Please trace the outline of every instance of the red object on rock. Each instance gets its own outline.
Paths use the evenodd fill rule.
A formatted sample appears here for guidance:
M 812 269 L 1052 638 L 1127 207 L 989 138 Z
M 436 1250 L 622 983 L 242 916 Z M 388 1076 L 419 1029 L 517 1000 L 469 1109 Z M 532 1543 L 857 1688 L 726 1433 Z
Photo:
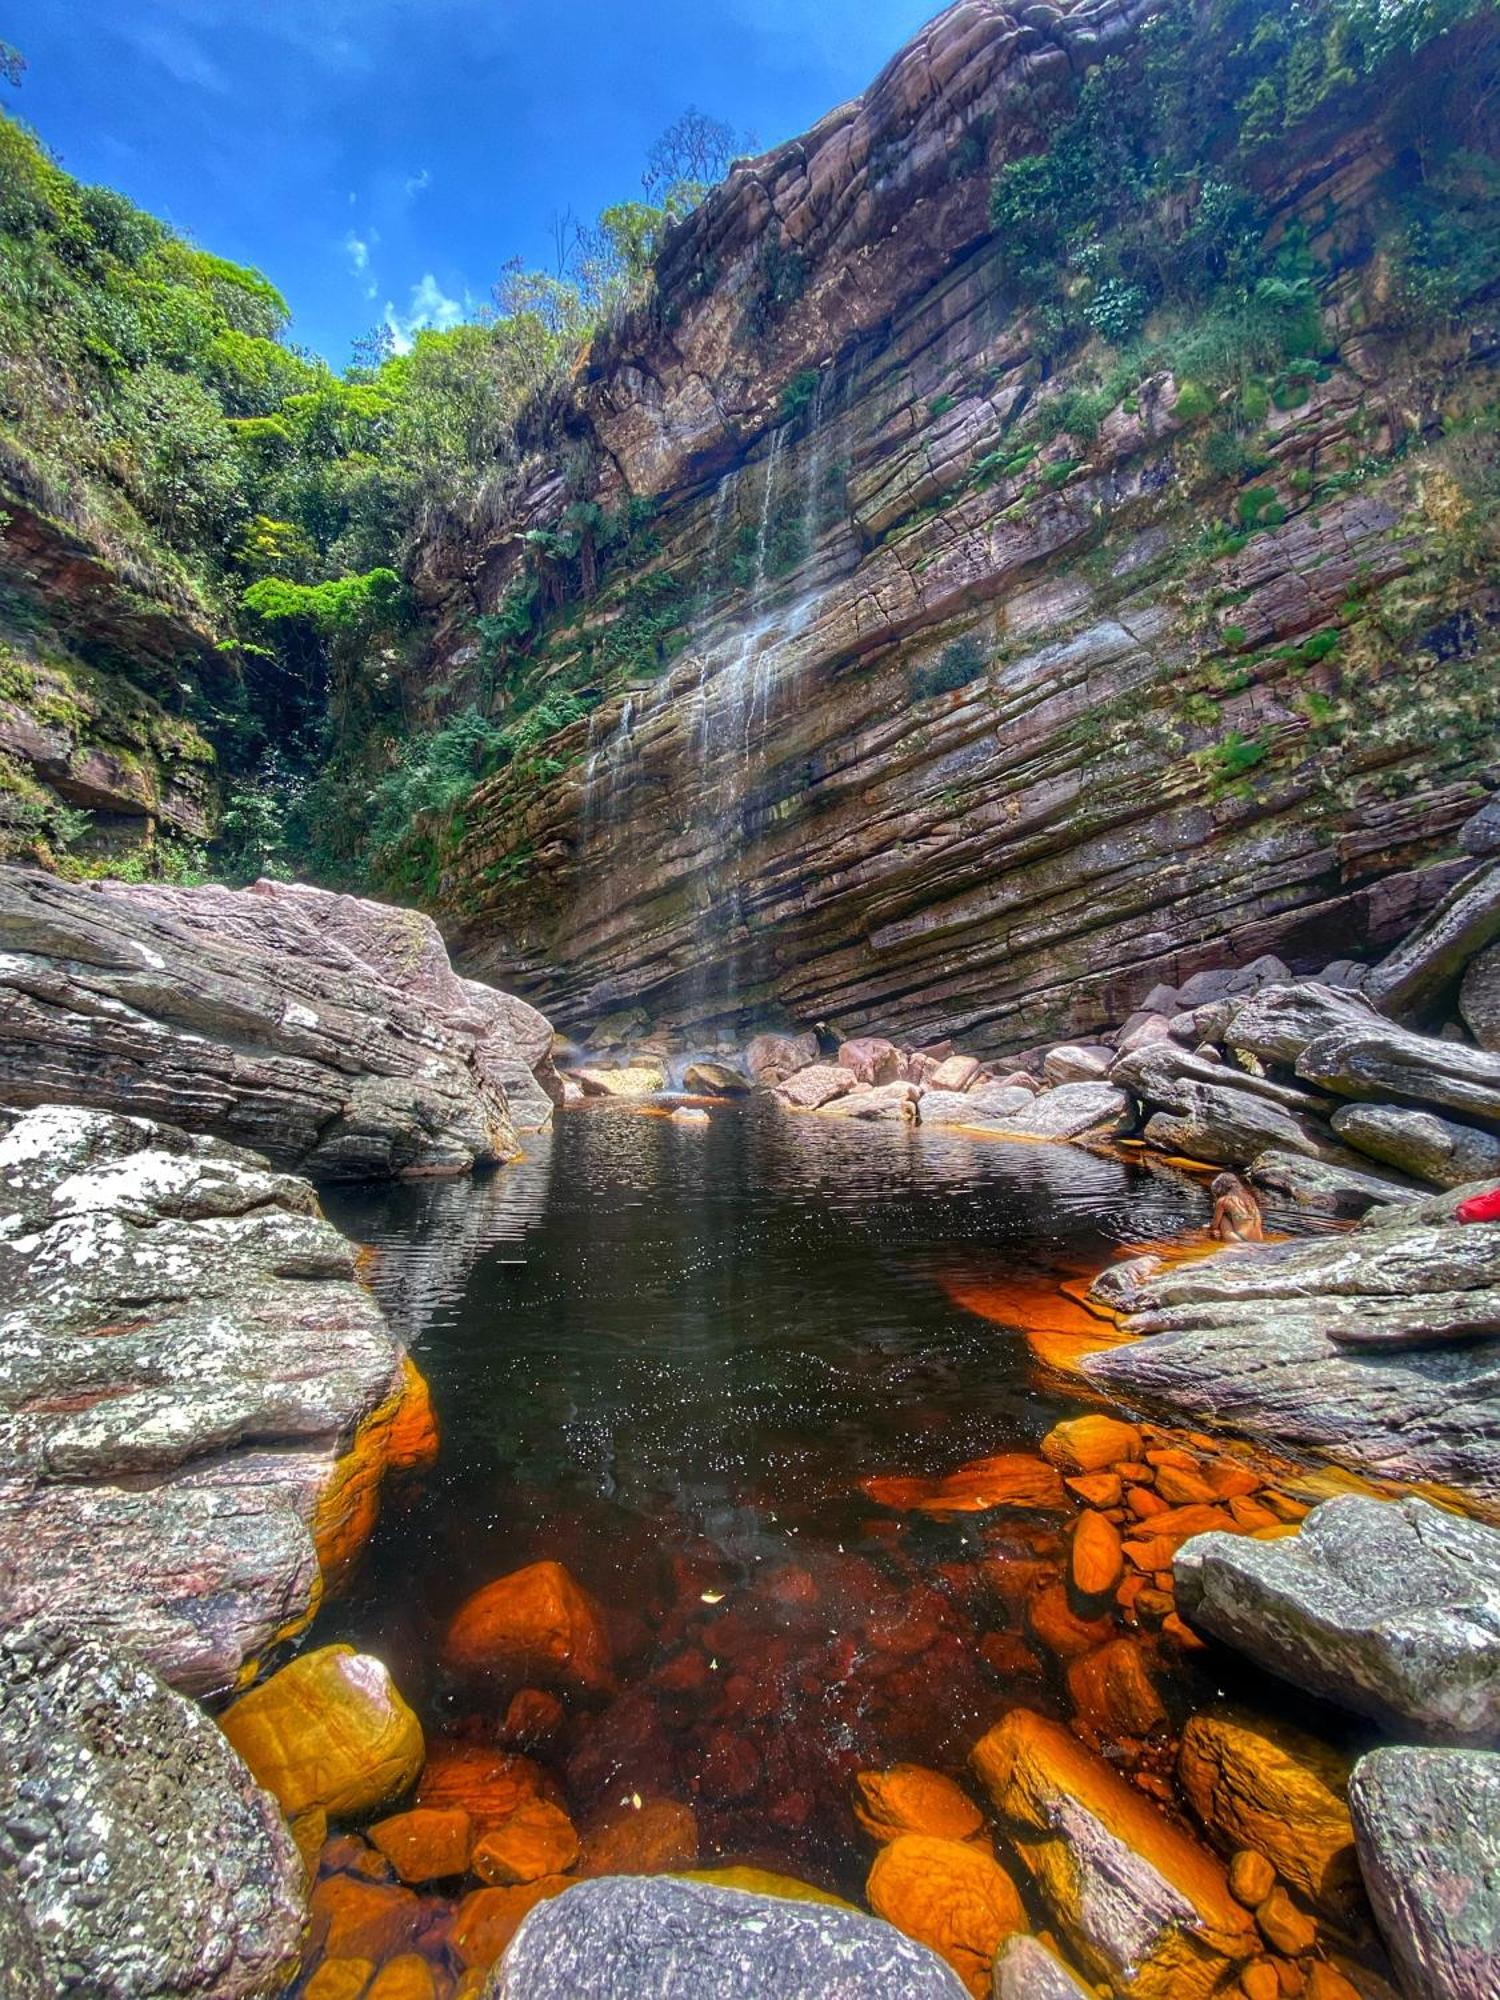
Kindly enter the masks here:
M 1459 1205 L 1456 1211 L 1456 1218 L 1463 1223 L 1500 1221 L 1500 1185 L 1482 1194 L 1469 1198 Z

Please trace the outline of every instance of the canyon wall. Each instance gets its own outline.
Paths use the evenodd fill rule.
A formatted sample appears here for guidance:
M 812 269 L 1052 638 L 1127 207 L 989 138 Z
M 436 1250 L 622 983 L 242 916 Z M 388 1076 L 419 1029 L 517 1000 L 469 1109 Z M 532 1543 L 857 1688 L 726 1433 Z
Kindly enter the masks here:
M 1258 170 L 1269 242 L 1295 243 L 1315 282 L 1322 332 L 1317 362 L 1208 394 L 1158 341 L 1134 381 L 1098 343 L 1057 356 L 988 219 L 991 176 L 1062 128 L 1081 73 L 1150 30 L 1143 0 L 1071 8 L 961 0 L 902 52 L 866 94 L 797 141 L 744 164 L 669 236 L 652 302 L 596 341 L 548 423 L 524 497 L 498 523 L 425 549 L 417 583 L 436 625 L 429 684 L 456 687 L 477 674 L 476 622 L 503 612 L 572 506 L 647 518 L 612 568 L 555 594 L 509 683 L 512 707 L 538 714 L 537 755 L 511 762 L 425 838 L 426 891 L 466 971 L 524 991 L 565 1027 L 625 1013 L 700 1041 L 776 1018 L 937 1038 L 994 1054 L 1119 1020 L 1155 983 L 1274 950 L 1301 970 L 1386 945 L 1452 880 L 1456 830 L 1497 777 L 1494 572 L 1489 520 L 1497 320 L 1492 293 L 1414 328 L 1381 238 L 1404 102 L 1434 86 L 1423 60 L 1494 74 L 1493 20 L 1469 24 L 1467 45 L 1408 63 L 1401 81 L 1315 117 Z

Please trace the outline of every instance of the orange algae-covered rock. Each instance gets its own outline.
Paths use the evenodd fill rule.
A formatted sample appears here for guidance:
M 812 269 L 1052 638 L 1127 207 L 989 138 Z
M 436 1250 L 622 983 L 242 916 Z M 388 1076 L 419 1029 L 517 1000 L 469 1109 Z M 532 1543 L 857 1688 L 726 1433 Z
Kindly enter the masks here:
M 1043 1586 L 1028 1600 L 1026 1613 L 1028 1625 L 1037 1639 L 1058 1657 L 1065 1660 L 1090 1651 L 1116 1635 L 1115 1621 L 1108 1617 L 1085 1619 L 1078 1617 L 1070 1607 L 1066 1587 L 1059 1582 Z
M 368 1829 L 368 1839 L 387 1858 L 403 1883 L 418 1884 L 466 1873 L 473 1843 L 473 1827 L 468 1812 L 462 1808 L 417 1808 L 385 1819 Z
M 396 1473 L 423 1470 L 431 1466 L 438 1456 L 440 1439 L 428 1384 L 410 1356 L 405 1355 L 402 1362 L 403 1379 L 400 1401 L 391 1425 L 388 1442 L 388 1469 Z
M 367 1540 L 378 1518 L 382 1482 L 388 1471 L 430 1463 L 437 1453 L 437 1437 L 426 1384 L 409 1356 L 404 1356 L 391 1394 L 359 1424 L 348 1451 L 339 1458 L 319 1496 L 311 1528 L 325 1584 L 336 1585 Z
M 1230 1846 L 1254 1850 L 1267 1858 L 1281 1876 L 1321 1908 L 1342 1902 L 1353 1894 L 1358 1882 L 1353 1823 L 1346 1803 L 1350 1763 L 1333 1748 L 1292 1727 L 1229 1710 L 1197 1713 L 1184 1729 L 1178 1764 L 1179 1782 L 1201 1822 Z
M 1278 2000 L 1281 1993 L 1281 1983 L 1274 1966 L 1264 1959 L 1248 1964 L 1240 1975 L 1239 1988 L 1246 2000 Z
M 610 1647 L 602 1611 L 560 1563 L 544 1560 L 503 1576 L 465 1600 L 449 1626 L 443 1649 L 447 1663 L 458 1670 L 512 1676 L 526 1682 L 554 1681 L 592 1691 L 607 1691 L 613 1686 Z
M 855 1815 L 861 1826 L 881 1843 L 911 1832 L 951 1840 L 966 1841 L 983 1832 L 983 1817 L 978 1808 L 953 1780 L 917 1764 L 900 1763 L 884 1771 L 861 1772 L 856 1779 Z
M 418 1897 L 406 1888 L 368 1882 L 350 1875 L 336 1874 L 322 1879 L 311 1892 L 310 1938 L 329 1959 L 365 1959 L 379 1963 L 408 1949 L 421 1922 L 422 1906 Z
M 361 2000 L 374 1974 L 374 1964 L 366 1959 L 325 1958 L 317 1966 L 301 1988 L 301 2000 Z
M 544 1800 L 535 1800 L 519 1808 L 509 1821 L 485 1834 L 473 1848 L 472 1871 L 488 1886 L 504 1886 L 530 1882 L 549 1875 L 565 1873 L 579 1857 L 580 1840 L 571 1820 L 561 1808 Z
M 1140 1642 L 1123 1636 L 1073 1661 L 1066 1670 L 1069 1693 L 1080 1716 L 1106 1737 L 1143 1736 L 1167 1720 L 1166 1710 L 1143 1660 Z
M 972 1512 L 1001 1507 L 1062 1513 L 1068 1507 L 1067 1495 L 1056 1469 L 1030 1453 L 1002 1453 L 972 1462 L 938 1478 L 874 1477 L 861 1482 L 862 1490 L 882 1506 L 934 1514 Z
M 992 1962 L 1003 1937 L 1027 1927 L 1024 1910 L 1013 1881 L 989 1855 L 972 1845 L 918 1834 L 904 1834 L 882 1847 L 872 1866 L 865 1891 L 871 1911 L 945 1958 L 978 2000 L 989 1994 Z
M 345 1645 L 331 1645 L 297 1658 L 234 1702 L 220 1720 L 225 1734 L 260 1784 L 273 1794 L 291 1820 L 314 1808 L 336 1817 L 358 1816 L 395 1800 L 410 1787 L 423 1763 L 424 1743 L 420 1723 L 402 1699 L 382 1663 Z
M 1081 1515 L 1074 1529 L 1070 1548 L 1069 1575 L 1076 1594 L 1088 1604 L 1113 1596 L 1123 1574 L 1124 1562 L 1121 1539 L 1116 1527 L 1101 1513 L 1089 1509 Z
M 1297 1907 L 1285 1889 L 1277 1886 L 1256 1909 L 1255 1921 L 1267 1942 L 1273 1949 L 1290 1957 L 1295 1957 L 1308 1950 L 1317 1942 L 1317 1928 L 1313 1920 Z
M 1124 1496 L 1123 1482 L 1119 1474 L 1113 1471 L 1099 1471 L 1065 1478 L 1066 1489 L 1086 1504 L 1103 1509 L 1111 1509 L 1119 1506 Z
M 1275 1870 L 1267 1857 L 1251 1849 L 1240 1849 L 1231 1857 L 1228 1875 L 1231 1892 L 1243 1905 L 1252 1910 L 1262 1902 L 1275 1885 Z
M 563 1705 L 556 1695 L 546 1690 L 527 1688 L 518 1691 L 507 1705 L 500 1732 L 501 1741 L 514 1748 L 527 1749 L 545 1744 L 560 1730 L 566 1718 Z
M 1016 1709 L 977 1743 L 972 1758 L 1001 1818 L 1003 1834 L 1019 1855 L 1052 1919 L 1067 1939 L 1071 1954 L 1091 1978 L 1107 1981 L 1120 2000 L 1208 2000 L 1258 1948 L 1251 1917 L 1232 1896 L 1219 1862 L 1062 1726 L 1031 1711 Z
M 663 1873 L 694 1865 L 698 1857 L 699 1838 L 696 1817 L 691 1807 L 673 1799 L 645 1799 L 638 1808 L 631 1802 L 614 1809 L 586 1831 L 576 1872 L 580 1876 Z
M 391 1960 L 380 1969 L 368 1991 L 367 2000 L 440 2000 L 440 1995 L 448 1989 L 446 1977 L 441 1982 L 429 1961 L 415 1953 L 408 1953 Z
M 570 1888 L 573 1878 L 558 1875 L 511 1887 L 486 1887 L 470 1893 L 458 1906 L 449 1942 L 464 1968 L 489 1968 L 499 1959 L 529 1911 L 539 1903 Z
M 524 1756 L 498 1751 L 482 1745 L 440 1740 L 431 1747 L 416 1794 L 415 1806 L 422 1809 L 461 1809 L 467 1813 L 476 1834 L 508 1820 L 523 1804 L 553 1789 L 541 1768 Z
M 1089 1473 L 1139 1458 L 1142 1447 L 1141 1434 L 1135 1426 L 1104 1414 L 1089 1414 L 1057 1424 L 1041 1442 L 1041 1453 L 1053 1464 L 1071 1473 Z
M 700 1882 L 712 1886 L 739 1890 L 746 1893 L 781 1897 L 786 1900 L 823 1904 L 847 1910 L 858 1907 L 831 1892 L 797 1878 L 752 1866 L 733 1865 L 714 1869 L 685 1869 L 674 1871 L 680 1879 Z

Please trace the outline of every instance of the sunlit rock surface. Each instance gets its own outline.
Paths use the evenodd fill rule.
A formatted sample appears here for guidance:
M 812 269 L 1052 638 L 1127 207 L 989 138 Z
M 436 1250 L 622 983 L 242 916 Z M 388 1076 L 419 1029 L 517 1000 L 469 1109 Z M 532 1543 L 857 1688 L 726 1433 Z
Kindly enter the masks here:
M 25 1113 L 0 1138 L 0 1297 L 0 1627 L 37 1614 L 75 1619 L 96 1634 L 127 1643 L 174 1684 L 204 1693 L 227 1689 L 276 1638 L 307 1621 L 323 1582 L 315 1539 L 321 1509 L 366 1422 L 399 1410 L 405 1384 L 400 1352 L 374 1302 L 354 1275 L 354 1247 L 321 1219 L 311 1187 L 224 1143 L 101 1112 L 59 1106 Z
M 159 1118 L 187 1129 L 252 1146 L 278 1164 L 329 1179 L 459 1171 L 516 1154 L 516 1126 L 544 1123 L 551 1115 L 550 1029 L 535 1009 L 454 975 L 433 923 L 416 913 L 291 885 L 263 882 L 248 890 L 70 882 L 0 867 L 0 1101 L 25 1106 L 58 1101 Z

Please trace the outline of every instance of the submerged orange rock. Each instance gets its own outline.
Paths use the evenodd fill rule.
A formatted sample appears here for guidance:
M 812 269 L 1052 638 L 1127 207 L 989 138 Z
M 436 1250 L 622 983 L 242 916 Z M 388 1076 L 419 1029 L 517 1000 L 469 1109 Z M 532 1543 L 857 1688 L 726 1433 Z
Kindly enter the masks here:
M 919 1834 L 902 1834 L 881 1848 L 872 1866 L 865 1891 L 871 1911 L 945 1958 L 977 2000 L 989 1995 L 992 1963 L 1002 1939 L 1027 1925 L 1021 1899 L 1011 1878 L 985 1851 L 973 1845 Z
M 384 1819 L 368 1829 L 368 1839 L 389 1861 L 403 1882 L 417 1884 L 466 1873 L 474 1836 L 469 1813 L 461 1808 L 418 1808 Z
M 1256 1851 L 1319 1908 L 1336 1907 L 1354 1895 L 1359 1880 L 1352 1821 L 1347 1803 L 1350 1761 L 1331 1747 L 1297 1729 L 1232 1710 L 1216 1710 L 1192 1716 L 1184 1731 L 1177 1770 L 1182 1787 L 1200 1820 L 1231 1847 Z
M 1144 1662 L 1140 1642 L 1121 1636 L 1070 1663 L 1066 1675 L 1070 1695 L 1080 1716 L 1105 1737 L 1144 1736 L 1167 1720 L 1165 1707 Z
M 421 1918 L 421 1902 L 410 1890 L 367 1882 L 353 1876 L 334 1874 L 317 1883 L 311 1894 L 311 1938 L 328 1959 L 385 1961 L 410 1946 Z
M 940 1477 L 872 1477 L 861 1482 L 862 1490 L 879 1504 L 895 1509 L 935 1514 L 975 1512 L 1001 1507 L 1062 1513 L 1070 1504 L 1056 1468 L 1030 1453 L 1002 1453 L 972 1462 Z
M 540 1767 L 524 1756 L 495 1750 L 486 1746 L 440 1739 L 431 1746 L 414 1801 L 418 1809 L 463 1809 L 477 1834 L 506 1821 L 525 1803 L 554 1789 Z
M 645 1799 L 638 1808 L 631 1801 L 612 1810 L 586 1831 L 576 1873 L 585 1877 L 618 1874 L 657 1874 L 692 1866 L 698 1859 L 699 1837 L 696 1817 L 691 1807 L 673 1799 Z
M 463 1899 L 456 1913 L 449 1943 L 466 1969 L 479 1969 L 491 1967 L 500 1957 L 529 1911 L 542 1901 L 561 1893 L 571 1885 L 571 1878 L 559 1874 L 514 1887 L 478 1889 Z
M 1044 1457 L 1067 1472 L 1087 1474 L 1139 1458 L 1142 1443 L 1141 1434 L 1135 1426 L 1102 1413 L 1092 1413 L 1058 1423 L 1043 1439 L 1040 1448 Z
M 1070 1548 L 1069 1573 L 1073 1589 L 1087 1607 L 1114 1595 L 1124 1571 L 1124 1558 L 1119 1530 L 1100 1512 L 1087 1510 L 1080 1517 L 1074 1529 Z
M 223 1731 L 258 1781 L 275 1796 L 290 1820 L 315 1809 L 336 1817 L 357 1817 L 396 1799 L 411 1786 L 423 1764 L 424 1742 L 420 1722 L 398 1693 L 384 1664 L 345 1645 L 330 1645 L 296 1659 L 234 1702 L 220 1720 Z
M 919 1833 L 956 1841 L 968 1841 L 983 1832 L 983 1815 L 956 1783 L 939 1773 L 909 1762 L 885 1770 L 859 1773 L 856 1779 L 855 1815 L 861 1826 L 881 1843 L 908 1833 Z
M 409 1356 L 403 1356 L 399 1375 L 391 1394 L 360 1423 L 348 1451 L 339 1458 L 319 1497 L 311 1529 L 325 1583 L 336 1587 L 370 1536 L 379 1514 L 381 1487 L 387 1472 L 430 1464 L 437 1453 L 437 1437 L 427 1385 Z
M 524 1682 L 553 1681 L 591 1691 L 606 1691 L 613 1686 L 610 1646 L 602 1611 L 560 1563 L 544 1560 L 501 1577 L 467 1599 L 450 1623 L 443 1647 L 447 1664 L 460 1670 L 514 1677 Z
M 417 1953 L 407 1953 L 389 1961 L 381 1967 L 367 1993 L 366 2000 L 438 2000 L 448 1986 L 445 1978 L 441 1987 L 431 1964 Z
M 559 1806 L 538 1799 L 521 1806 L 508 1821 L 486 1833 L 475 1846 L 472 1857 L 473 1872 L 487 1885 L 502 1886 L 532 1882 L 546 1876 L 565 1873 L 579 1857 L 579 1837 L 568 1815 Z

